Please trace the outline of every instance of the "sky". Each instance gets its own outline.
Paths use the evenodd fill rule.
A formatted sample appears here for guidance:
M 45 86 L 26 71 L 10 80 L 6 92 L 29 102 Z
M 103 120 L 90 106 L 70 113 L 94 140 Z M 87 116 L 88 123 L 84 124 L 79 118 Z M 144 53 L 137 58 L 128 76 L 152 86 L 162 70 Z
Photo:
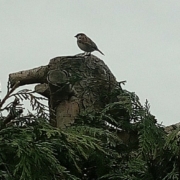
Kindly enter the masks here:
M 180 122 L 180 79 L 180 4 L 180 0 L 87 0 L 25 0 L 0 0 L 0 68 L 1 98 L 6 94 L 8 77 L 10 73 L 26 70 L 41 66 L 47 65 L 50 59 L 59 56 L 65 56 L 74 55 L 82 52 L 77 46 L 74 36 L 78 33 L 82 32 L 89 36 L 97 45 L 100 50 L 106 55 L 104 56 L 97 52 L 92 53 L 97 56 L 106 63 L 118 81 L 122 81 L 126 80 L 127 82 L 123 88 L 129 91 L 134 92 L 138 95 L 142 104 L 144 104 L 147 98 L 150 104 L 150 112 L 155 115 L 159 123 L 166 125 L 174 124 Z

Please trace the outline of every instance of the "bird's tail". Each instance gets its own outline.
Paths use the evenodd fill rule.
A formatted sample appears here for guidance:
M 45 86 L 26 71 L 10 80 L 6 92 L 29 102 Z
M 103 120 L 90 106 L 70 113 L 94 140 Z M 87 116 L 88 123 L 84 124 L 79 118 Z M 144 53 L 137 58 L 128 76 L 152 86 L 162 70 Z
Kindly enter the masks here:
M 103 55 L 104 55 L 98 48 L 97 51 L 98 51 Z

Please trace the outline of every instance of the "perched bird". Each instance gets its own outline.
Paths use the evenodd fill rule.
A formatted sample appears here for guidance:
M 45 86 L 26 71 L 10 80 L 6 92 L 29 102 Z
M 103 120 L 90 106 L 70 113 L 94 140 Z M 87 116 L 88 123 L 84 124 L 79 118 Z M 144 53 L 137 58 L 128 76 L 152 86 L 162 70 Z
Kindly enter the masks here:
M 79 33 L 75 36 L 77 39 L 77 43 L 79 48 L 84 51 L 88 53 L 90 53 L 94 51 L 98 51 L 103 55 L 104 55 L 98 48 L 96 44 L 88 37 L 83 33 Z

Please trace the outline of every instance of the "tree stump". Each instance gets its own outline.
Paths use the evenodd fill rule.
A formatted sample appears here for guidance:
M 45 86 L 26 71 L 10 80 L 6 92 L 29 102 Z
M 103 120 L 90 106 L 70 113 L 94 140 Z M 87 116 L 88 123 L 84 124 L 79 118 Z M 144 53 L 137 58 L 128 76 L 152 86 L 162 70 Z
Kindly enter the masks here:
M 18 81 L 21 86 L 29 84 L 38 83 L 35 87 L 35 91 L 40 94 L 48 98 L 49 102 L 50 114 L 50 122 L 53 126 L 62 128 L 69 125 L 69 124 L 73 123 L 78 114 L 85 111 L 90 113 L 95 110 L 100 110 L 108 103 L 110 103 L 109 94 L 113 91 L 117 84 L 116 79 L 107 66 L 104 62 L 95 56 L 91 55 L 87 56 L 80 54 L 75 56 L 70 56 L 58 57 L 51 59 L 48 65 L 39 67 L 33 69 L 17 72 L 9 75 L 9 80 L 11 87 Z

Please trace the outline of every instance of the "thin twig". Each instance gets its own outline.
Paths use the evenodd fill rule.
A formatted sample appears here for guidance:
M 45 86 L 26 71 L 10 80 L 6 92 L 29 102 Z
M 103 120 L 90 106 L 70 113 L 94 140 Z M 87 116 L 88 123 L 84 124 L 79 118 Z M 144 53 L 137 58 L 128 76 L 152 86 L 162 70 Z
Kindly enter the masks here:
M 14 85 L 10 91 L 8 91 L 8 92 L 4 98 L 0 103 L 0 109 L 2 107 L 5 102 L 9 97 L 12 92 L 19 86 L 20 82 L 21 81 L 17 81 L 15 85 Z

